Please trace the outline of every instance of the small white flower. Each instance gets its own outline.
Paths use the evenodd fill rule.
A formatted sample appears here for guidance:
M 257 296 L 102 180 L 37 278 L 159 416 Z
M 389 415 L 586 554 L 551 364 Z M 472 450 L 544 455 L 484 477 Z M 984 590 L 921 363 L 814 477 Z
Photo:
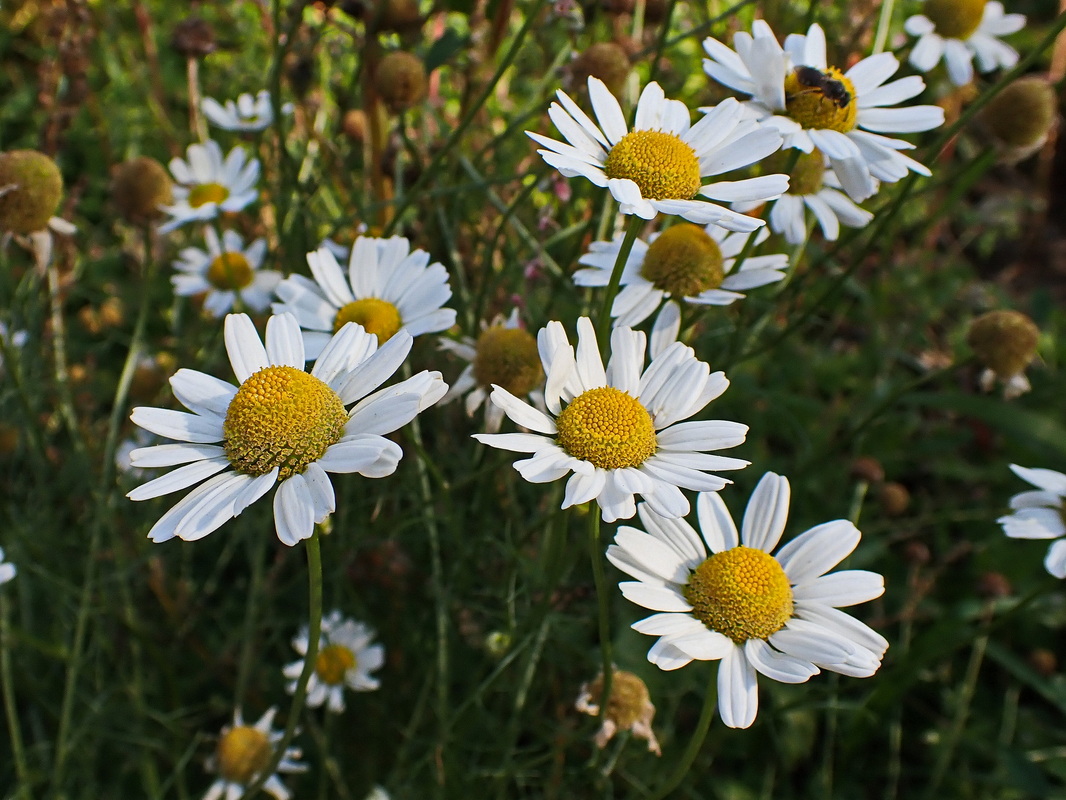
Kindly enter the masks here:
M 127 493 L 131 500 L 146 500 L 200 484 L 161 517 L 147 535 L 156 543 L 176 537 L 189 541 L 203 538 L 277 486 L 273 506 L 278 539 L 290 546 L 311 536 L 315 526 L 335 510 L 335 496 L 328 473 L 356 473 L 377 479 L 394 473 L 403 451 L 383 435 L 400 428 L 442 397 L 447 388 L 438 372 L 424 371 L 388 388 L 376 391 L 402 364 L 411 348 L 412 337 L 404 330 L 379 349 L 376 338 L 355 323 L 347 324 L 331 339 L 309 373 L 305 372 L 303 340 L 296 319 L 289 314 L 271 317 L 267 324 L 265 347 L 248 315 L 234 313 L 226 317 L 224 332 L 227 353 L 240 386 L 186 368 L 169 379 L 175 397 L 193 413 L 151 407 L 135 407 L 130 419 L 144 429 L 178 442 L 139 449 L 130 453 L 133 467 L 180 467 Z
M 306 255 L 314 281 L 299 275 L 291 275 L 279 284 L 276 291 L 281 301 L 272 305 L 275 313 L 289 312 L 295 315 L 304 331 L 306 354 L 309 359 L 317 357 L 333 332 L 346 322 L 357 322 L 376 336 L 382 344 L 402 328 L 413 336 L 445 330 L 454 324 L 457 312 L 442 305 L 451 298 L 447 269 L 440 263 L 429 263 L 430 255 L 419 248 L 411 251 L 408 239 L 397 236 L 386 239 L 360 236 L 352 248 L 346 276 L 328 245 Z
M 1058 539 L 1050 547 L 1044 561 L 1045 568 L 1053 576 L 1060 579 L 1066 578 L 1066 538 L 1066 507 L 1066 475 L 1049 469 L 1027 468 L 1012 464 L 1010 468 L 1016 475 L 1036 487 L 1037 491 L 1026 491 L 1013 496 L 1009 504 L 1014 513 L 1001 517 L 997 520 L 1008 537 L 1024 539 Z
M 21 350 L 25 345 L 28 340 L 28 333 L 24 330 L 10 331 L 5 323 L 0 320 L 0 342 L 2 342 L 2 347 L 0 347 L 0 374 L 2 374 L 4 367 L 4 351 Z
M 983 73 L 990 72 L 999 67 L 1009 69 L 1018 62 L 1018 52 L 997 38 L 1017 32 L 1024 27 L 1027 18 L 1022 14 L 1005 14 L 1003 4 L 994 0 L 925 0 L 924 9 L 927 13 L 912 16 L 905 21 L 904 28 L 910 35 L 918 37 L 908 59 L 913 67 L 923 73 L 929 72 L 943 59 L 946 64 L 949 77 L 955 85 L 964 86 L 973 80 L 973 61 L 976 56 L 978 70 Z
M 568 144 L 528 131 L 527 135 L 545 148 L 537 152 L 566 177 L 583 176 L 598 186 L 608 188 L 623 212 L 651 220 L 660 213 L 676 215 L 699 224 L 715 223 L 730 230 L 750 232 L 766 223 L 701 199 L 697 195 L 724 202 L 771 200 L 787 189 L 787 175 L 769 175 L 741 180 L 704 183 L 703 178 L 724 173 L 752 164 L 779 149 L 781 136 L 746 119 L 740 104 L 730 98 L 709 111 L 700 121 L 691 126 L 689 109 L 680 101 L 666 99 L 661 87 L 653 81 L 644 88 L 637 105 L 635 125 L 629 131 L 619 102 L 598 78 L 588 78 L 589 96 L 599 125 L 593 122 L 565 92 L 557 91 L 558 103 L 552 103 L 548 114 Z
M 208 769 L 219 776 L 204 795 L 202 800 L 239 800 L 249 786 L 257 781 L 272 758 L 274 748 L 283 737 L 283 730 L 273 730 L 272 725 L 277 709 L 272 707 L 253 725 L 245 725 L 240 710 L 235 711 L 233 725 L 223 727 L 214 756 L 207 762 Z M 274 773 L 263 783 L 263 790 L 278 800 L 289 800 L 292 794 L 279 778 L 277 773 L 299 773 L 307 770 L 307 766 L 298 761 L 302 754 L 299 748 L 289 747 Z
M 466 395 L 464 406 L 468 416 L 472 416 L 481 406 L 485 405 L 485 433 L 497 433 L 505 415 L 503 409 L 488 400 L 493 385 L 500 385 L 519 398 L 527 398 L 538 409 L 545 410 L 543 395 L 544 374 L 538 354 L 536 339 L 520 324 L 517 308 L 506 318 L 498 315 L 489 326 L 484 326 L 477 340 L 467 336 L 458 341 L 442 338 L 439 343 L 440 349 L 452 352 L 469 363 L 441 401 L 445 403 Z
M 750 256 L 738 266 L 736 261 L 752 234 L 730 233 L 714 224 L 703 227 L 683 222 L 651 236 L 648 243 L 636 238 L 619 282 L 623 288 L 615 298 L 611 311 L 615 326 L 637 326 L 655 312 L 665 299 L 674 298 L 696 305 L 724 306 L 744 297 L 743 291 L 773 283 L 782 279 L 788 266 L 788 256 L 784 254 Z M 607 286 L 624 237 L 620 235 L 610 242 L 598 241 L 591 244 L 588 252 L 578 260 L 588 268 L 575 271 L 573 279 L 578 286 Z M 762 228 L 756 236 L 756 244 L 768 238 L 769 232 Z
M 191 144 L 187 149 L 187 161 L 179 158 L 171 159 L 169 166 L 177 184 L 173 189 L 174 204 L 159 207 L 173 218 L 159 227 L 160 233 L 167 233 L 188 222 L 212 220 L 222 212 L 238 212 L 258 198 L 256 187 L 260 169 L 259 161 L 254 158 L 248 159 L 243 147 L 235 146 L 223 160 L 221 149 L 217 142 L 209 140 L 203 144 Z
M 475 434 L 477 441 L 501 449 L 531 454 L 530 458 L 516 462 L 513 467 L 530 483 L 547 483 L 573 473 L 567 482 L 562 508 L 596 500 L 606 523 L 634 516 L 636 493 L 664 516 L 675 517 L 686 515 L 690 504 L 680 489 L 715 492 L 730 482 L 708 471 L 744 468 L 748 462 L 707 452 L 741 445 L 748 427 L 739 423 L 714 420 L 684 422 L 725 391 L 729 383 L 723 372 L 710 373 L 709 365 L 697 359 L 693 350 L 680 342 L 673 342 L 645 368 L 646 335 L 624 326 L 612 329 L 611 358 L 604 370 L 591 320 L 582 316 L 577 325 L 579 339 L 576 354 L 560 322 L 552 321 L 538 333 L 538 348 L 547 379 L 545 394 L 547 414 L 526 404 L 497 384 L 490 397 L 515 423 L 533 432 L 505 434 Z
M 634 604 L 659 612 L 631 626 L 639 632 L 659 637 L 648 653 L 648 660 L 664 670 L 676 670 L 694 660 L 721 660 L 718 673 L 718 710 L 725 725 L 744 729 L 754 722 L 758 708 L 756 673 L 784 683 L 803 683 L 823 668 L 854 677 L 868 677 L 877 671 L 888 643 L 882 636 L 838 608 L 873 600 L 884 592 L 882 575 L 854 569 L 825 574 L 854 550 L 862 535 L 848 520 L 837 520 L 813 527 L 771 554 L 779 543 L 786 523 L 790 496 L 788 480 L 773 473 L 765 474 L 748 502 L 739 535 L 725 504 L 717 493 L 700 493 L 697 506 L 702 538 L 684 519 L 667 520 L 642 503 L 639 512 L 647 532 L 622 525 L 606 555 L 616 567 L 638 580 L 619 583 L 623 595 Z
M 173 265 L 180 274 L 171 277 L 176 295 L 187 296 L 206 293 L 203 308 L 217 318 L 230 311 L 237 299 L 253 311 L 260 312 L 269 308 L 275 287 L 282 279 L 282 273 L 274 270 L 260 270 L 266 251 L 266 241 L 262 238 L 256 239 L 245 249 L 241 236 L 232 230 L 224 230 L 221 243 L 213 227 L 206 227 L 205 232 L 207 251 L 194 247 L 184 248 Z
M 322 620 L 321 633 L 314 671 L 309 680 L 307 690 L 307 706 L 314 708 L 326 704 L 329 711 L 339 713 L 345 710 L 344 688 L 359 692 L 372 691 L 380 687 L 380 681 L 369 673 L 384 665 L 384 647 L 380 644 L 371 644 L 375 633 L 364 623 L 342 617 L 341 612 L 334 610 Z M 305 662 L 301 659 L 284 667 L 282 674 L 291 681 L 286 688 L 289 693 L 293 694 Z M 305 625 L 292 641 L 293 648 L 302 656 L 306 655 L 309 642 L 309 629 Z
M 273 112 L 270 93 L 266 90 L 260 90 L 254 97 L 249 93 L 241 93 L 236 101 L 226 100 L 224 105 L 210 97 L 205 97 L 201 102 L 201 110 L 206 118 L 217 127 L 230 131 L 253 132 L 262 131 L 273 123 Z M 292 104 L 286 104 L 282 109 L 283 114 L 292 112 Z
M 879 135 L 883 133 L 908 133 L 929 130 L 944 123 L 944 110 L 934 105 L 887 108 L 920 94 L 926 86 L 917 75 L 885 83 L 898 70 L 899 62 L 891 53 L 878 53 L 860 61 L 845 72 L 827 64 L 825 33 L 817 23 L 811 26 L 806 35 L 790 34 L 782 47 L 765 21 L 755 20 L 752 34 L 738 32 L 734 38 L 735 52 L 713 38 L 706 38 L 704 68 L 709 76 L 727 86 L 753 97 L 744 104 L 749 113 L 764 125 L 781 132 L 784 148 L 797 148 L 808 153 L 816 147 L 829 158 L 844 190 L 857 202 L 874 194 L 878 181 L 897 182 L 910 171 L 930 176 L 928 168 L 898 151 L 914 148 L 909 142 Z
M 0 548 L 0 585 L 4 584 L 12 580 L 17 575 L 17 570 L 15 566 L 9 562 L 4 562 L 4 552 L 2 548 Z

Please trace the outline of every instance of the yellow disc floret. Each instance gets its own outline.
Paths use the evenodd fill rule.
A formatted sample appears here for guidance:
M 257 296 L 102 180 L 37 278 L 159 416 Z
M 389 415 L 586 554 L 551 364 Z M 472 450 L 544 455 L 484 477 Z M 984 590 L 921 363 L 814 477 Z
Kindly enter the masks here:
M 222 735 L 216 749 L 216 757 L 218 773 L 226 781 L 244 785 L 248 784 L 269 764 L 272 753 L 272 749 L 267 734 L 251 726 L 236 726 Z
M 520 328 L 508 328 L 498 325 L 486 329 L 477 340 L 475 357 L 473 361 L 473 374 L 480 386 L 499 385 L 512 394 L 521 397 L 537 387 L 544 375 L 535 339 L 527 330 Z
M 402 326 L 402 320 L 398 309 L 392 303 L 376 298 L 363 298 L 347 304 L 338 311 L 334 321 L 334 334 L 348 322 L 357 322 L 368 332 L 377 335 L 379 345 L 385 344 Z
M 786 113 L 805 129 L 833 130 L 844 134 L 855 128 L 858 110 L 854 85 L 837 67 L 828 67 L 824 72 L 809 66 L 796 67 L 786 78 L 784 86 L 786 102 Z
M 356 658 L 350 649 L 342 645 L 332 644 L 321 649 L 317 655 L 315 666 L 315 673 L 320 680 L 329 685 L 334 686 L 342 684 L 348 671 L 356 666 Z
M 253 271 L 250 264 L 241 252 L 223 252 L 212 260 L 206 272 L 206 279 L 215 288 L 223 291 L 240 289 L 246 287 L 253 281 Z
M 557 417 L 557 443 L 571 456 L 588 461 L 601 469 L 619 469 L 639 466 L 656 451 L 657 443 L 651 415 L 637 399 L 613 387 L 603 387 L 589 390 L 576 397 Z
M 718 288 L 724 277 L 724 264 L 722 252 L 716 241 L 700 226 L 688 222 L 669 227 L 649 246 L 641 268 L 641 275 L 654 284 L 656 288 L 679 297 L 694 297 L 705 291 Z
M 983 17 L 986 0 L 927 0 L 923 8 L 924 13 L 934 24 L 936 33 L 942 37 L 963 40 L 968 39 L 979 27 Z
M 608 153 L 604 166 L 604 171 L 608 178 L 633 180 L 640 189 L 642 197 L 649 199 L 691 199 L 701 187 L 699 161 L 692 147 L 673 134 L 660 131 L 640 130 L 627 133 Z
M 214 203 L 219 204 L 225 201 L 229 197 L 230 191 L 224 186 L 217 183 L 206 183 L 191 187 L 187 200 L 190 206 L 194 208 L 198 208 L 208 203 Z
M 287 366 L 271 366 L 259 370 L 244 381 L 229 405 L 223 427 L 225 453 L 236 472 L 256 476 L 263 475 L 278 467 L 280 480 L 302 473 L 308 465 L 322 456 L 328 447 L 340 440 L 348 417 L 340 397 L 321 380 L 301 370 Z
M 709 628 L 723 634 L 739 645 L 750 639 L 765 639 L 783 627 L 793 613 L 793 593 L 786 574 L 777 560 L 762 550 L 739 546 L 710 556 L 694 570 L 682 592 L 693 608 L 692 614 Z

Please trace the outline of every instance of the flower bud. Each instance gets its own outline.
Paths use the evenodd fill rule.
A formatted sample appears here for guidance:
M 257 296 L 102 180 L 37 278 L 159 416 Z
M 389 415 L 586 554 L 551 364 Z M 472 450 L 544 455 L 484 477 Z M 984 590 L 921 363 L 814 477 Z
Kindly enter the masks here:
M 53 160 L 42 153 L 32 150 L 16 150 L 0 154 L 0 229 L 25 234 L 31 233 L 45 229 L 58 206 L 62 195 L 63 184 L 60 172 Z
M 384 56 L 378 65 L 374 78 L 375 89 L 389 110 L 396 113 L 409 109 L 420 101 L 425 94 L 426 76 L 425 69 L 421 60 L 412 54 L 404 51 L 394 51 Z
M 112 181 L 111 190 L 113 202 L 125 219 L 132 223 L 144 223 L 162 216 L 159 205 L 172 203 L 172 182 L 168 171 L 157 160 L 143 156 L 126 161 L 119 166 Z

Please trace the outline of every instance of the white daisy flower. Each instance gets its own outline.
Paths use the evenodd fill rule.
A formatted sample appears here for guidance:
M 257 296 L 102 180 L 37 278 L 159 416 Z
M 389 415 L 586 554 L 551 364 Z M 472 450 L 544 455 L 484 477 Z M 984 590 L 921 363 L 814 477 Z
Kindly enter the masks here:
M 259 132 L 270 126 L 274 120 L 270 93 L 266 90 L 260 90 L 254 97 L 249 93 L 241 93 L 235 101 L 227 99 L 223 105 L 211 97 L 204 97 L 201 102 L 201 110 L 206 118 L 214 125 L 225 130 L 244 132 Z M 283 114 L 291 113 L 292 104 L 285 104 L 282 108 Z
M 944 110 L 934 105 L 887 108 L 920 94 L 926 86 L 917 75 L 885 83 L 898 70 L 899 62 L 891 53 L 878 53 L 862 60 L 845 72 L 827 64 L 825 34 L 818 24 L 811 25 L 807 35 L 789 34 L 783 49 L 765 21 L 755 20 L 752 34 L 738 32 L 734 38 L 735 52 L 713 38 L 706 38 L 704 68 L 710 77 L 729 87 L 752 96 L 744 107 L 763 124 L 782 133 L 785 148 L 797 148 L 809 154 L 816 146 L 829 158 L 844 190 L 857 202 L 874 194 L 878 181 L 897 182 L 910 170 L 926 176 L 931 174 L 926 167 L 898 151 L 915 147 L 908 142 L 879 135 L 883 133 L 908 133 L 933 129 L 944 122 Z
M 443 404 L 465 395 L 464 405 L 467 415 L 472 417 L 479 407 L 485 405 L 485 432 L 497 433 L 505 415 L 502 408 L 487 400 L 493 386 L 499 385 L 518 398 L 527 398 L 538 409 L 544 410 L 543 386 L 544 376 L 535 339 L 520 323 L 517 308 L 505 319 L 499 314 L 489 326 L 484 326 L 478 338 L 464 337 L 459 341 L 443 338 L 439 341 L 439 347 L 464 359 L 468 364 L 442 400 Z
M 214 219 L 219 213 L 240 211 L 258 198 L 256 187 L 260 169 L 259 161 L 254 158 L 248 159 L 243 147 L 235 146 L 223 160 L 221 149 L 215 141 L 209 140 L 202 144 L 191 144 L 187 149 L 188 161 L 178 158 L 171 159 L 169 166 L 177 184 L 173 188 L 174 204 L 159 207 L 173 218 L 158 228 L 161 233 L 167 233 L 188 222 Z
M 790 541 L 773 556 L 786 524 L 790 494 L 787 478 L 767 472 L 749 499 L 739 534 L 721 497 L 715 493 L 700 493 L 697 506 L 702 537 L 684 520 L 668 520 L 643 503 L 639 510 L 647 532 L 626 526 L 620 527 L 606 556 L 616 567 L 638 580 L 619 583 L 623 595 L 633 603 L 660 612 L 632 625 L 636 631 L 660 637 L 648 652 L 648 660 L 665 670 L 679 669 L 693 660 L 721 660 L 718 675 L 718 709 L 725 725 L 741 729 L 752 725 L 758 710 L 756 672 L 783 683 L 803 683 L 823 668 L 854 677 L 868 677 L 878 669 L 888 642 L 868 626 L 837 609 L 874 599 L 884 593 L 883 576 L 858 569 L 825 574 L 854 550 L 862 535 L 848 520 L 838 520 L 818 525 Z
M 714 224 L 704 227 L 682 222 L 650 236 L 648 244 L 638 238 L 634 242 L 620 279 L 621 290 L 614 299 L 611 311 L 615 326 L 636 326 L 653 314 L 665 299 L 676 298 L 698 305 L 724 306 L 744 297 L 743 291 L 782 280 L 788 265 L 788 256 L 784 254 L 750 256 L 738 266 L 737 259 L 752 234 L 730 233 Z M 576 286 L 608 286 L 624 237 L 618 234 L 614 240 L 593 242 L 578 262 L 589 268 L 576 270 L 573 277 Z M 756 236 L 756 244 L 765 240 L 770 234 L 763 228 Z
M 918 71 L 928 73 L 943 59 L 952 82 L 958 86 L 966 85 L 973 80 L 973 61 L 976 56 L 978 70 L 983 73 L 990 72 L 999 67 L 1009 69 L 1017 63 L 1020 54 L 997 38 L 1014 33 L 1024 28 L 1026 17 L 1022 14 L 1005 14 L 1003 4 L 994 0 L 926 0 L 923 6 L 925 13 L 909 17 L 903 25 L 906 32 L 918 38 L 908 58 L 910 64 Z
M 221 243 L 214 229 L 207 226 L 205 233 L 207 251 L 194 247 L 184 248 L 173 265 L 180 274 L 172 276 L 175 295 L 188 296 L 206 293 L 203 308 L 217 318 L 230 311 L 237 299 L 253 311 L 260 312 L 266 310 L 270 305 L 274 290 L 284 276 L 276 270 L 261 270 L 266 250 L 266 241 L 262 238 L 256 239 L 246 249 L 240 235 L 230 230 L 224 230 Z
M 409 240 L 396 236 L 386 239 L 360 236 L 352 247 L 346 276 L 332 251 L 326 246 L 306 255 L 314 281 L 299 275 L 291 275 L 278 285 L 276 292 L 281 301 L 273 305 L 274 313 L 293 313 L 303 328 L 307 358 L 315 358 L 335 331 L 348 321 L 357 322 L 384 343 L 399 330 L 405 329 L 413 336 L 446 330 L 455 323 L 456 311 L 441 306 L 451 298 L 447 269 L 437 261 L 429 265 L 430 255 L 419 248 L 411 252 Z
M 1013 496 L 1009 504 L 1014 513 L 1001 517 L 997 520 L 1008 537 L 1024 539 L 1059 539 L 1051 544 L 1044 561 L 1045 569 L 1056 578 L 1066 578 L 1066 538 L 1066 507 L 1066 474 L 1043 468 L 1027 468 L 1012 464 L 1009 468 L 1019 477 L 1036 487 L 1037 491 L 1026 491 Z
M 4 562 L 4 552 L 2 548 L 0 548 L 0 585 L 1 585 L 10 581 L 17 575 L 17 568 L 9 562 Z
M 810 210 L 827 241 L 838 240 L 841 226 L 856 228 L 865 227 L 873 218 L 873 214 L 857 205 L 842 192 L 840 181 L 820 150 L 815 149 L 810 153 L 802 153 L 791 170 L 789 191 L 775 202 L 769 213 L 769 228 L 782 235 L 789 244 L 796 245 L 807 239 L 806 210 Z M 733 206 L 738 211 L 747 212 L 757 208 L 757 204 L 737 203 Z
M 552 103 L 548 114 L 568 143 L 563 143 L 530 131 L 526 133 L 545 149 L 537 151 L 566 177 L 584 176 L 598 186 L 608 188 L 624 213 L 650 220 L 660 213 L 677 215 L 699 224 L 715 223 L 731 230 L 749 232 L 766 223 L 696 197 L 698 195 L 722 202 L 771 200 L 787 190 L 787 175 L 771 175 L 734 181 L 703 182 L 703 178 L 739 169 L 775 152 L 780 147 L 780 136 L 746 119 L 740 104 L 730 98 L 717 106 L 695 125 L 690 124 L 690 110 L 680 101 L 666 99 L 660 86 L 653 81 L 644 88 L 637 105 L 635 126 L 629 130 L 619 102 L 598 78 L 588 78 L 589 97 L 599 125 L 593 122 L 565 92 L 557 91 L 558 103 Z
M 340 611 L 334 611 L 323 619 L 315 667 L 307 685 L 307 706 L 314 708 L 326 704 L 329 711 L 339 713 L 345 710 L 344 688 L 359 692 L 377 690 L 381 682 L 370 674 L 384 665 L 384 647 L 380 644 L 371 644 L 375 633 L 364 623 L 342 617 Z M 302 659 L 285 666 L 282 674 L 291 681 L 286 690 L 293 695 L 304 664 Z M 306 655 L 309 642 L 309 630 L 306 625 L 292 641 L 293 648 L 302 656 Z
M 492 447 L 531 454 L 530 458 L 516 462 L 513 467 L 530 483 L 548 483 L 570 474 L 561 508 L 596 500 L 606 522 L 634 516 L 637 493 L 662 515 L 676 518 L 689 512 L 689 503 L 680 489 L 715 492 L 730 482 L 707 471 L 745 468 L 747 461 L 707 453 L 743 443 L 748 427 L 731 421 L 705 420 L 676 424 L 692 416 L 725 391 L 729 383 L 722 371 L 711 374 L 707 364 L 697 359 L 692 348 L 675 341 L 645 367 L 646 336 L 625 326 L 612 329 L 610 359 L 605 371 L 591 320 L 582 316 L 577 325 L 579 339 L 576 354 L 560 322 L 552 321 L 538 333 L 538 348 L 547 379 L 545 397 L 548 413 L 538 411 L 497 384 L 489 398 L 515 422 L 532 433 L 478 434 L 473 438 Z
M 223 728 L 215 753 L 208 761 L 207 768 L 219 776 L 204 795 L 203 800 L 238 800 L 243 797 L 246 789 L 260 778 L 263 770 L 269 765 L 275 746 L 283 737 L 283 730 L 273 730 L 272 725 L 277 709 L 272 707 L 253 725 L 244 724 L 240 710 L 235 711 L 233 724 Z M 278 800 L 287 800 L 293 795 L 279 778 L 277 773 L 299 773 L 307 770 L 307 766 L 298 761 L 302 754 L 299 748 L 289 747 L 275 772 L 263 783 L 263 790 Z
M 193 413 L 150 407 L 135 407 L 130 419 L 142 428 L 178 442 L 139 449 L 130 454 L 133 467 L 182 466 L 127 493 L 131 500 L 146 500 L 200 484 L 161 517 L 147 535 L 156 543 L 176 537 L 189 541 L 206 536 L 278 485 L 272 504 L 278 538 L 289 546 L 312 535 L 315 523 L 321 522 L 335 509 L 335 497 L 328 473 L 355 473 L 376 478 L 392 475 L 403 453 L 398 445 L 383 436 L 401 427 L 442 397 L 447 388 L 438 372 L 425 371 L 388 388 L 375 391 L 400 366 L 411 348 L 411 335 L 401 332 L 380 349 L 374 336 L 356 324 L 346 325 L 332 338 L 308 374 L 304 371 L 305 357 L 299 326 L 291 314 L 270 317 L 266 329 L 265 348 L 247 314 L 231 314 L 225 319 L 224 334 L 228 356 L 240 386 L 186 368 L 169 379 L 175 397 Z

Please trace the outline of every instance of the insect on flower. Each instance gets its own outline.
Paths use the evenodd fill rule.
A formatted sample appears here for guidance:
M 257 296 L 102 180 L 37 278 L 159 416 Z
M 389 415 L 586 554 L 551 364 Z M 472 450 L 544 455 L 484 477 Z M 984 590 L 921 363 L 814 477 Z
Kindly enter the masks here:
M 794 71 L 795 78 L 800 85 L 808 88 L 786 95 L 786 101 L 802 94 L 819 93 L 842 109 L 846 108 L 851 101 L 852 95 L 843 82 L 835 79 L 812 67 L 806 66 L 797 66 Z

